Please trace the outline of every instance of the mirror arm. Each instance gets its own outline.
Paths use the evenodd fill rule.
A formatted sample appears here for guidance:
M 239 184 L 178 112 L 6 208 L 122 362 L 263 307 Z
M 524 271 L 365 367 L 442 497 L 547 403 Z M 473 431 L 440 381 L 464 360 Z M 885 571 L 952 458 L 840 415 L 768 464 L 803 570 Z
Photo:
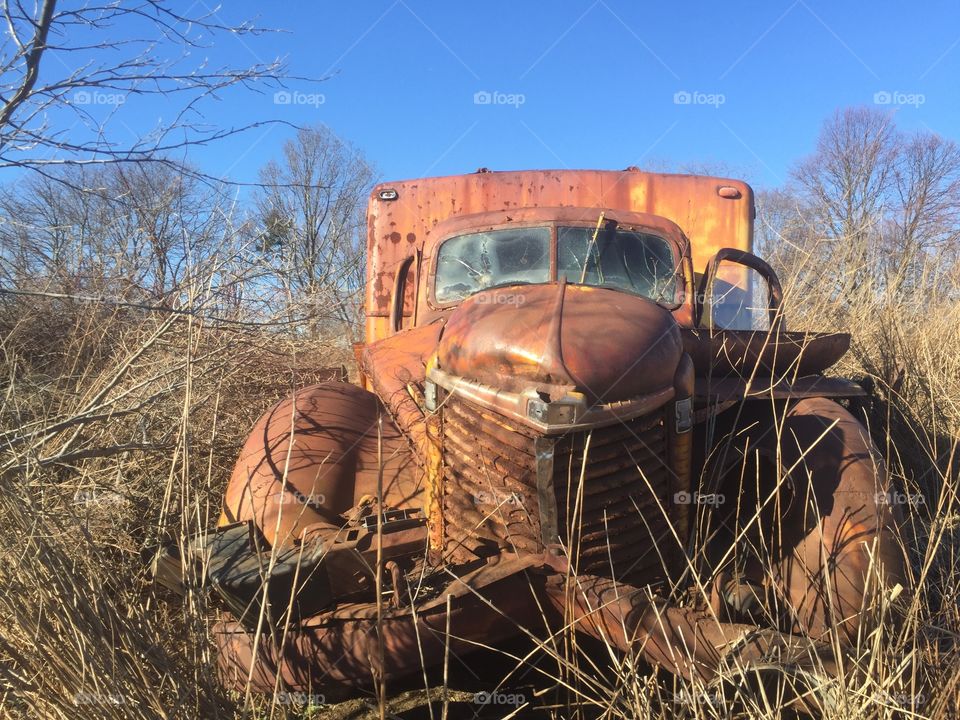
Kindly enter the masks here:
M 769 304 L 770 326 L 772 332 L 780 332 L 785 331 L 783 316 L 781 310 L 783 295 L 782 285 L 772 267 L 765 261 L 753 254 L 742 250 L 731 248 L 721 248 L 711 259 L 708 263 L 702 278 L 697 324 L 702 326 L 706 298 L 711 297 L 708 293 L 712 292 L 713 284 L 719 264 L 725 260 L 739 264 L 754 270 L 762 275 L 767 281 L 769 289 Z M 710 310 L 710 324 L 712 329 L 712 304 Z

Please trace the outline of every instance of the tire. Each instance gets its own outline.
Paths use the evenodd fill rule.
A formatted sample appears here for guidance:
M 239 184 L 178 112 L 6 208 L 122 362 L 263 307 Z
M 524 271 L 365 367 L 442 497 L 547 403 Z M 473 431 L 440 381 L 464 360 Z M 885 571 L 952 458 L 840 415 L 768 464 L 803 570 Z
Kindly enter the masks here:
M 719 531 L 711 541 L 708 554 L 719 587 L 760 589 L 763 619 L 785 632 L 803 634 L 820 641 L 836 636 L 844 645 L 854 643 L 858 636 L 876 626 L 881 613 L 888 610 L 887 600 L 904 588 L 904 548 L 900 538 L 902 510 L 893 503 L 886 468 L 866 429 L 844 408 L 832 400 L 813 397 L 775 408 L 744 410 L 736 424 L 739 429 L 729 434 L 730 450 L 720 484 L 720 496 L 726 500 L 712 511 L 711 523 Z

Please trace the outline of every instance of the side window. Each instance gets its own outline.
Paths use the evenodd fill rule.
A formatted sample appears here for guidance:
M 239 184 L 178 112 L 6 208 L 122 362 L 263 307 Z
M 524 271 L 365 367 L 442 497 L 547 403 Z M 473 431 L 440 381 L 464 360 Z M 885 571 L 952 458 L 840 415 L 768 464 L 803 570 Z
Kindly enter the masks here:
M 407 328 L 412 326 L 414 312 L 414 308 L 416 289 L 416 262 L 412 262 L 406 272 L 403 281 L 403 297 L 401 319 L 401 324 L 402 328 Z
M 415 312 L 418 257 L 416 254 L 408 257 L 400 263 L 397 269 L 391 296 L 390 327 L 393 333 L 413 326 Z

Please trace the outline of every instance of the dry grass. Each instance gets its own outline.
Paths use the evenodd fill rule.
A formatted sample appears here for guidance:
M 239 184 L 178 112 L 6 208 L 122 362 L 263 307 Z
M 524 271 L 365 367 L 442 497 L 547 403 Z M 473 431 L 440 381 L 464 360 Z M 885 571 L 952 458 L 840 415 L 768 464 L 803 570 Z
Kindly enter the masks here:
M 320 709 L 258 699 L 252 709 L 216 686 L 207 628 L 215 612 L 202 591 L 178 604 L 149 586 L 144 559 L 158 543 L 187 537 L 215 523 L 222 489 L 246 433 L 260 413 L 279 397 L 315 380 L 325 367 L 351 362 L 346 351 L 319 340 L 309 342 L 288 329 L 207 322 L 196 316 L 110 307 L 59 299 L 0 297 L 2 481 L 0 494 L 0 715 L 10 717 L 94 717 L 141 718 L 363 716 L 377 711 L 366 700 Z M 854 292 L 813 293 L 815 262 L 791 259 L 789 291 L 792 326 L 854 331 L 856 343 L 837 371 L 847 376 L 870 375 L 878 385 L 870 428 L 901 489 L 924 497 L 913 510 L 905 542 L 914 593 L 901 625 L 889 624 L 863 640 L 841 679 L 830 686 L 824 718 L 957 717 L 960 691 L 960 505 L 955 454 L 960 427 L 960 285 L 928 277 L 912 303 L 901 294 L 889 298 L 880 285 L 858 286 Z M 460 687 L 445 694 L 442 675 L 425 675 L 432 707 L 416 684 L 391 689 L 390 711 L 408 717 L 445 717 L 443 697 L 450 699 L 449 717 L 528 716 L 537 705 L 543 717 L 668 718 L 726 718 L 735 706 L 748 719 L 778 716 L 778 699 L 759 690 L 737 696 L 744 684 L 733 675 L 710 687 L 681 682 L 570 632 L 485 651 L 480 681 L 454 670 L 449 682 Z M 471 692 L 498 690 L 511 703 L 478 707 Z
M 212 327 L 187 315 L 111 309 L 59 299 L 23 301 L 7 297 L 0 310 L 4 380 L 1 513 L 5 520 L 0 542 L 0 713 L 10 716 L 65 717 L 233 717 L 233 702 L 214 683 L 206 628 L 211 612 L 198 592 L 181 608 L 163 601 L 149 585 L 144 562 L 150 548 L 211 526 L 216 521 L 222 488 L 251 425 L 267 406 L 294 388 L 326 377 L 325 367 L 344 363 L 346 353 L 269 330 L 236 325 Z

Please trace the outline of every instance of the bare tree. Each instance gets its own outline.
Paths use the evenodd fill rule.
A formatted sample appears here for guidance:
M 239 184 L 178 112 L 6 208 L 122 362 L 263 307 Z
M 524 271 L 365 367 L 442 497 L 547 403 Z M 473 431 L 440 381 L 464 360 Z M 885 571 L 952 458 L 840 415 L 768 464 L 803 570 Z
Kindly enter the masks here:
M 899 261 L 896 283 L 897 288 L 916 290 L 924 285 L 922 274 L 928 263 L 923 262 L 932 253 L 938 254 L 947 266 L 955 265 L 960 257 L 960 149 L 955 142 L 930 133 L 918 133 L 910 137 L 903 138 L 899 148 L 893 174 L 893 209 L 888 236 L 889 257 Z M 947 276 L 929 280 L 936 282 L 947 281 L 947 286 L 952 288 L 956 285 Z
M 868 108 L 839 110 L 825 123 L 812 156 L 796 166 L 792 174 L 805 205 L 805 211 L 811 230 L 811 240 L 805 249 L 810 255 L 809 269 L 828 268 L 834 271 L 820 278 L 820 288 L 830 287 L 837 296 L 852 296 L 866 281 L 875 279 L 868 273 L 879 266 L 875 253 L 879 248 L 878 238 L 883 225 L 886 198 L 890 189 L 895 152 L 895 131 L 891 116 Z
M 817 275 L 820 287 L 832 279 L 835 292 L 853 296 L 862 287 L 893 294 L 920 291 L 925 281 L 918 275 L 932 251 L 955 256 L 960 216 L 960 150 L 955 143 L 928 132 L 907 135 L 896 128 L 891 114 L 873 108 L 855 108 L 838 111 L 825 123 L 813 155 L 798 165 L 793 172 L 797 202 L 808 229 L 804 252 L 809 255 L 808 269 Z
M 200 125 L 199 103 L 232 86 L 255 87 L 258 82 L 280 82 L 285 68 L 280 61 L 243 66 L 215 66 L 191 58 L 220 38 L 250 36 L 264 32 L 248 24 L 231 25 L 221 21 L 217 9 L 194 13 L 203 3 L 187 4 L 188 10 L 179 11 L 176 3 L 165 0 L 116 0 L 64 3 L 57 0 L 39 0 L 35 3 L 1 0 L 0 7 L 6 27 L 0 58 L 0 167 L 26 167 L 45 174 L 50 165 L 150 161 L 169 162 L 170 152 L 217 140 L 252 127 L 258 123 L 226 128 Z M 155 97 L 174 98 L 164 114 L 169 118 L 145 135 L 125 144 L 117 139 L 128 134 L 110 132 L 111 124 L 126 103 Z
M 756 194 L 757 216 L 755 226 L 755 251 L 770 262 L 774 264 L 785 274 L 792 273 L 795 264 L 809 245 L 813 222 L 810 216 L 810 208 L 804 199 L 788 189 L 777 188 L 772 190 L 759 190 Z
M 256 199 L 262 248 L 276 258 L 297 304 L 303 303 L 316 335 L 324 324 L 332 322 L 346 329 L 352 340 L 359 322 L 365 263 L 365 210 L 367 198 L 375 178 L 375 172 L 361 152 L 324 126 L 300 129 L 295 138 L 284 144 L 282 161 L 271 161 L 262 169 L 260 177 L 263 186 Z
M 235 265 L 245 266 L 244 277 L 249 279 L 258 268 L 241 260 L 243 255 L 256 257 L 243 246 L 246 240 L 242 225 L 234 222 L 233 202 L 226 190 L 198 180 L 194 170 L 169 163 L 121 164 L 101 166 L 59 167 L 44 175 L 31 175 L 22 182 L 8 185 L 0 193 L 0 292 L 37 292 L 100 298 L 119 303 L 143 303 L 164 309 L 184 305 L 196 291 L 187 287 L 200 274 L 212 284 L 201 294 L 210 302 L 214 295 L 222 296 Z

